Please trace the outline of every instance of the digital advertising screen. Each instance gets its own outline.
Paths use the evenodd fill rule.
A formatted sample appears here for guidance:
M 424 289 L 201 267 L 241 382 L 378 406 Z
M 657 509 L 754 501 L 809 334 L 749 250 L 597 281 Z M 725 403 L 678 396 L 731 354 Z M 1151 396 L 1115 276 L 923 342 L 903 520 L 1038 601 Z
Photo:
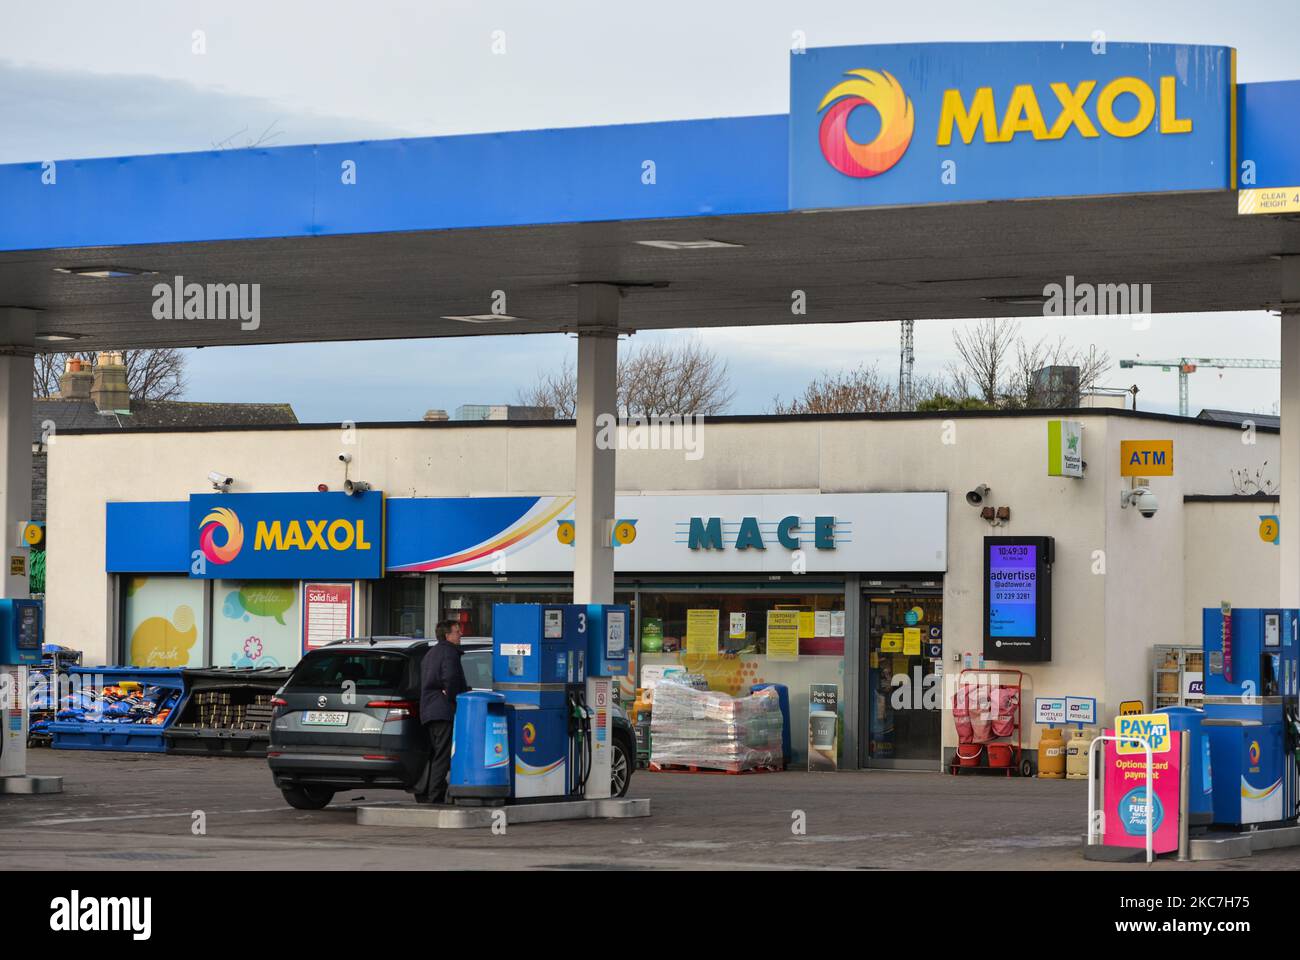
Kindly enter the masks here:
M 985 544 L 984 656 L 989 660 L 1050 660 L 1050 570 L 1053 557 L 1051 537 L 986 537 Z

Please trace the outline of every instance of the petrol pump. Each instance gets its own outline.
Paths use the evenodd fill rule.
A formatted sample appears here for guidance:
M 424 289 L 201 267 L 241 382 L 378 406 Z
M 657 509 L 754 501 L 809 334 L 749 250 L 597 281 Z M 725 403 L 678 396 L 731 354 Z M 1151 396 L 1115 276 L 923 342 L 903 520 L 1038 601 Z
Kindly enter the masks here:
M 609 797 L 612 748 L 612 678 L 626 673 L 629 608 L 621 605 L 577 604 L 496 604 L 493 613 L 493 692 L 474 691 L 458 696 L 448 796 L 454 803 L 472 805 L 525 801 Z
M 3 717 L 3 728 L 0 732 L 0 792 L 7 792 L 5 781 L 11 778 L 26 778 L 26 749 L 28 733 L 28 669 L 39 663 L 42 655 L 43 622 L 41 601 L 29 599 L 0 599 L 0 713 Z M 12 792 L 31 792 L 26 789 Z
M 1233 827 L 1292 822 L 1298 817 L 1300 798 L 1296 758 L 1300 695 L 1300 609 L 1233 609 L 1226 603 L 1219 609 L 1208 608 L 1203 611 L 1204 684 L 1204 718 L 1201 724 L 1210 745 L 1214 824 Z

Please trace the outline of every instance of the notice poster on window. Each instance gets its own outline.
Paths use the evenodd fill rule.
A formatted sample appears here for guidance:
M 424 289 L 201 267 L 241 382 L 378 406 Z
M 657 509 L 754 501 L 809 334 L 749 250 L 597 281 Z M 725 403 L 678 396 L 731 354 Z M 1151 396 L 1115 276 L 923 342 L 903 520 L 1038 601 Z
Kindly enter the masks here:
M 814 636 L 820 638 L 824 638 L 832 636 L 831 629 L 831 611 L 827 610 L 815 611 L 815 615 Z
M 801 612 L 794 610 L 768 610 L 767 615 L 767 641 L 766 652 L 768 659 L 794 661 L 798 660 Z
M 718 656 L 720 612 L 718 609 L 687 609 L 686 654 L 691 655 L 713 657 Z
M 728 638 L 734 640 L 744 640 L 746 636 L 746 622 L 747 618 L 745 612 L 733 612 L 729 614 L 729 627 Z
M 351 583 L 304 583 L 303 643 L 304 652 L 323 646 L 336 640 L 347 638 L 352 633 L 352 616 L 353 588 Z
M 903 631 L 903 654 L 911 656 L 918 656 L 921 652 L 921 629 L 918 627 L 905 627 Z
M 830 637 L 844 637 L 846 628 L 845 623 L 845 611 L 841 610 L 836 610 L 830 612 Z
M 812 639 L 815 635 L 816 620 L 814 611 L 799 611 L 798 620 L 798 635 L 800 639 Z

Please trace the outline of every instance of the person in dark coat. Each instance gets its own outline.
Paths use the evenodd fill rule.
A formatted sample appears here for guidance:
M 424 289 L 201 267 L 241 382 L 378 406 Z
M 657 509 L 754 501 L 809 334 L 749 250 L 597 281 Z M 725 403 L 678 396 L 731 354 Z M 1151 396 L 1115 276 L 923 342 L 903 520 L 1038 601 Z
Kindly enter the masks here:
M 468 689 L 461 662 L 461 626 L 457 621 L 443 620 L 436 625 L 436 642 L 425 655 L 421 669 L 420 719 L 429 737 L 431 750 L 428 770 L 422 784 L 417 785 L 417 801 L 425 803 L 445 803 L 451 755 L 453 726 L 456 696 Z

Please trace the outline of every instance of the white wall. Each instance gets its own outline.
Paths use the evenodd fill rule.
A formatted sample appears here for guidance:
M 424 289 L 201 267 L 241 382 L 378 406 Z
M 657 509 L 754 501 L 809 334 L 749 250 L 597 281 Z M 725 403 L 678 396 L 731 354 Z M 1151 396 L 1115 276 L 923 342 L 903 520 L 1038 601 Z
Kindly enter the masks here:
M 1202 636 L 1202 610 L 1207 607 L 1216 608 L 1224 601 L 1241 608 L 1276 607 L 1280 601 L 1280 551 L 1277 545 L 1259 539 L 1259 516 L 1278 514 L 1277 502 L 1248 500 L 1244 502 L 1193 502 L 1185 505 L 1183 521 L 1187 554 L 1200 558 L 1200 562 L 1185 564 L 1184 644 L 1200 645 Z

